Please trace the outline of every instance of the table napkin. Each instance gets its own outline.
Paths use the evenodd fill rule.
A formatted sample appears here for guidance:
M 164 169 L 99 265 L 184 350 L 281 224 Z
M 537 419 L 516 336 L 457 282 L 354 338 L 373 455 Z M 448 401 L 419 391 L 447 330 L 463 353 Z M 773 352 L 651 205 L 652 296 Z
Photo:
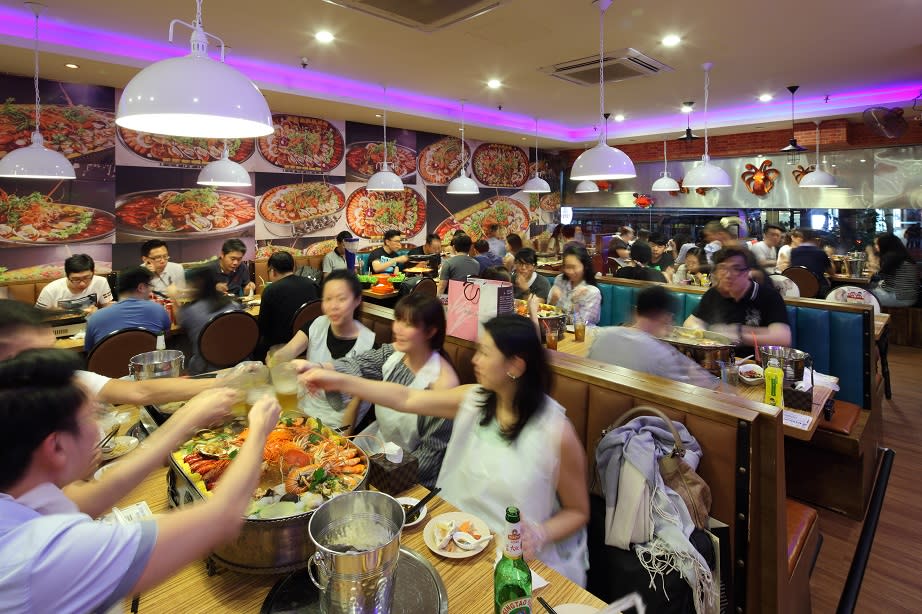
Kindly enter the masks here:
M 795 389 L 805 391 L 810 389 L 812 380 L 813 385 L 829 388 L 835 391 L 839 391 L 839 386 L 835 377 L 817 372 L 813 371 L 811 380 L 811 368 L 805 368 L 802 382 L 795 383 Z
M 549 582 L 530 568 L 532 579 L 532 590 L 534 591 L 548 585 Z M 499 543 L 501 539 L 496 539 L 497 545 L 495 551 L 494 568 L 502 557 L 504 546 Z

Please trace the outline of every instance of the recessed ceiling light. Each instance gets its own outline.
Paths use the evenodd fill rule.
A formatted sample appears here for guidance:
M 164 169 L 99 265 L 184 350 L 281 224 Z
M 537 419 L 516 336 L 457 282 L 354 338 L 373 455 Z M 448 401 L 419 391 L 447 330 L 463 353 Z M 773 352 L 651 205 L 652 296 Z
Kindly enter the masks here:
M 689 104 L 683 104 L 680 109 L 682 113 L 691 113 L 693 109 L 693 106 Z
M 669 47 L 673 47 L 678 45 L 681 41 L 681 37 L 675 34 L 671 34 L 664 37 L 661 42 L 664 46 Z
M 773 95 L 768 93 L 763 93 L 765 94 L 761 94 L 758 98 L 759 101 L 765 103 L 769 102 L 773 99 Z
M 378 113 L 376 113 L 375 116 L 377 118 L 382 118 L 382 114 Z
M 833 168 L 835 168 L 838 166 L 835 164 L 831 164 L 832 169 Z
M 614 120 L 617 122 L 622 122 L 625 120 L 625 116 L 622 114 L 618 114 L 614 116 Z
M 865 163 L 866 161 L 866 159 L 860 159 L 860 163 Z
M 73 69 L 78 69 L 79 67 L 79 65 L 74 63 L 66 63 L 65 66 L 66 68 Z
M 502 85 L 501 81 L 497 79 L 490 79 L 487 83 L 488 87 L 492 89 L 497 89 L 501 87 Z
M 323 30 L 324 31 L 318 31 L 315 35 L 315 39 L 319 42 L 324 44 L 328 44 L 334 40 L 334 36 L 331 32 Z

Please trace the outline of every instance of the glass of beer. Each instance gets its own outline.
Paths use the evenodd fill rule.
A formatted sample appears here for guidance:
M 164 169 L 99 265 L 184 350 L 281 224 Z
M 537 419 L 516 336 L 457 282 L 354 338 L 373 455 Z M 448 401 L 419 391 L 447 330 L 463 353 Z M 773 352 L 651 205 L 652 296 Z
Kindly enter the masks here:
M 298 412 L 298 383 L 296 370 L 291 362 L 285 362 L 273 366 L 270 371 L 272 383 L 276 396 L 281 406 L 283 415 Z
M 587 324 L 585 320 L 580 319 L 574 322 L 574 326 L 575 342 L 584 342 L 586 339 L 586 328 Z

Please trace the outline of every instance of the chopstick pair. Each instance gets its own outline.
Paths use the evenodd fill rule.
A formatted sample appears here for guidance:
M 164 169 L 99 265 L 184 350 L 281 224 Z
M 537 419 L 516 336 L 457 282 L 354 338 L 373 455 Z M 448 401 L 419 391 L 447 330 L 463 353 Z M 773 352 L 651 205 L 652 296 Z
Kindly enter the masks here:
M 558 614 L 541 596 L 538 596 L 537 599 L 547 612 L 549 614 Z
M 409 510 L 406 512 L 405 517 L 409 518 L 417 513 L 433 498 L 441 491 L 441 488 L 438 487 L 434 488 L 424 497 Z
M 110 430 L 106 436 L 101 440 L 97 446 L 99 448 L 104 448 L 118 432 L 121 425 L 115 424 Z

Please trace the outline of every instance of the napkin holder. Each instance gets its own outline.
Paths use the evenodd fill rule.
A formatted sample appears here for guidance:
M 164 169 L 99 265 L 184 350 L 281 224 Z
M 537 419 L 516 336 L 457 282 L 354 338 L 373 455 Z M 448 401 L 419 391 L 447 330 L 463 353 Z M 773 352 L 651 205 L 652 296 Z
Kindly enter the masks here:
M 378 490 L 393 496 L 396 496 L 418 483 L 418 475 L 419 463 L 417 458 L 404 449 L 402 459 L 398 464 L 387 459 L 384 453 L 370 455 L 369 483 Z
M 807 412 L 811 412 L 813 407 L 813 387 L 806 390 L 799 390 L 786 384 L 783 388 L 783 394 L 784 406 L 788 408 Z

